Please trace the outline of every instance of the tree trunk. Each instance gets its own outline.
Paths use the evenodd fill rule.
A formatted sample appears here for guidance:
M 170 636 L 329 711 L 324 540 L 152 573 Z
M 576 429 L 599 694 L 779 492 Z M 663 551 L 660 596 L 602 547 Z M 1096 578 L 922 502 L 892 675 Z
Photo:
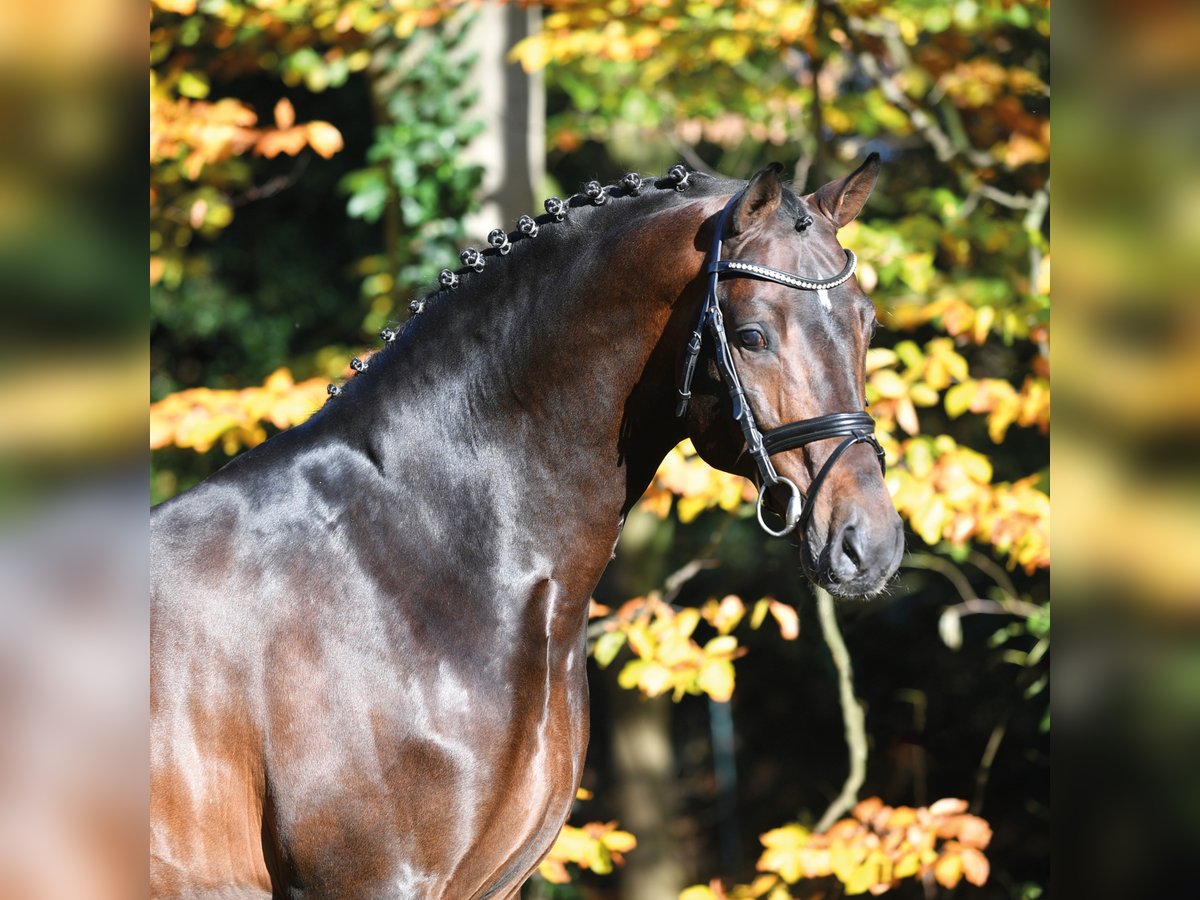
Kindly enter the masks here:
M 541 73 L 526 74 L 519 64 L 507 62 L 506 56 L 517 42 L 540 29 L 540 11 L 533 6 L 483 4 L 464 44 L 464 51 L 478 56 L 468 88 L 479 96 L 468 116 L 483 123 L 484 131 L 471 143 L 463 161 L 484 167 L 480 211 L 464 220 L 468 238 L 478 245 L 491 229 L 499 227 L 512 232 L 517 216 L 541 212 L 534 206 L 542 187 L 545 165 L 545 103 Z
M 671 828 L 677 806 L 675 761 L 670 733 L 671 701 L 667 695 L 645 700 L 636 692 L 614 687 L 612 693 L 613 765 L 618 787 L 618 819 L 622 828 L 637 836 L 638 847 L 626 857 L 627 863 L 621 873 L 622 895 L 639 900 L 675 900 L 686 885 L 685 876 Z

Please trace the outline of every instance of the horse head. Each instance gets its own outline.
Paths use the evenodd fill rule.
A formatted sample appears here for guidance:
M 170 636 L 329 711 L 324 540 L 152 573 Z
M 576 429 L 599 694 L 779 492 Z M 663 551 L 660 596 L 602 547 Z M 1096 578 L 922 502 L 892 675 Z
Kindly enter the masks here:
M 712 466 L 752 478 L 760 487 L 760 503 L 781 511 L 782 527 L 763 521 L 764 527 L 776 534 L 795 533 L 802 565 L 810 580 L 843 597 L 878 593 L 897 570 L 903 549 L 902 525 L 882 478 L 882 455 L 871 434 L 874 425 L 864 411 L 865 356 L 876 322 L 874 306 L 852 275 L 856 259 L 837 242 L 837 231 L 857 216 L 873 188 L 880 165 L 874 154 L 858 170 L 801 198 L 783 185 L 777 165 L 763 170 L 717 214 L 704 273 L 709 285 L 704 314 L 685 355 L 680 410 L 697 451 Z M 698 357 L 701 363 L 693 376 L 690 368 Z M 701 343 L 711 351 L 697 357 Z

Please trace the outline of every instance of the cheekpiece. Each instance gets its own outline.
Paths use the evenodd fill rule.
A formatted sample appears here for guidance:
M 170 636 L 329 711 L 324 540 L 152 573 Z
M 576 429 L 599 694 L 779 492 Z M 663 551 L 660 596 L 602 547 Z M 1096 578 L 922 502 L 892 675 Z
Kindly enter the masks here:
M 459 254 L 460 261 L 464 267 L 470 268 L 477 272 L 483 272 L 486 262 L 482 253 L 475 248 L 466 248 Z
M 503 229 L 494 229 L 488 235 L 487 239 L 489 244 L 494 248 L 498 250 L 501 255 L 506 255 L 511 251 L 512 247 L 507 234 Z

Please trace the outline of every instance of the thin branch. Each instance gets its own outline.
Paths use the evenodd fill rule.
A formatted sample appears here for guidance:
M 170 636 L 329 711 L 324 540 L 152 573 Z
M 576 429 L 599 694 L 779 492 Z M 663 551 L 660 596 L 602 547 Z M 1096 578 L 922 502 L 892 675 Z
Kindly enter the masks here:
M 673 603 L 684 585 L 702 571 L 718 567 L 720 561 L 710 558 L 698 559 L 691 561 L 667 577 L 664 582 L 664 588 L 663 601 L 669 604 Z
M 968 554 L 967 559 L 973 566 L 989 575 L 1001 589 L 1009 596 L 1015 599 L 1020 595 L 1006 570 L 990 558 L 976 550 L 972 550 Z
M 815 587 L 818 614 L 824 639 L 829 649 L 838 674 L 839 693 L 845 737 L 849 753 L 849 773 L 841 791 L 829 806 L 816 825 L 814 830 L 819 833 L 827 830 L 845 813 L 852 809 L 858 798 L 858 793 L 865 779 L 868 754 L 864 711 L 854 692 L 852 664 L 838 625 L 832 597 L 821 588 Z
M 232 198 L 233 206 L 240 206 L 253 202 L 271 197 L 293 186 L 300 180 L 308 166 L 310 158 L 308 154 L 302 154 L 297 159 L 291 170 L 285 175 L 274 176 L 261 185 L 251 187 Z
M 696 152 L 692 146 L 681 139 L 675 134 L 668 130 L 667 135 L 672 148 L 678 153 L 689 167 L 696 171 L 711 175 L 719 174 L 707 164 Z
M 979 598 L 975 598 L 960 603 L 948 608 L 962 614 L 994 614 L 1012 615 L 1024 618 L 1029 618 L 1042 612 L 1042 608 L 1034 604 L 1019 600 L 997 601 Z
M 925 553 L 909 553 L 901 564 L 907 568 L 914 568 L 935 571 L 947 578 L 955 588 L 964 602 L 968 602 L 977 599 L 976 593 L 960 570 L 951 563 L 933 554 Z
M 979 194 L 1007 208 L 1029 210 L 1041 210 L 1048 202 L 1048 189 L 1044 188 L 1038 191 L 1032 196 L 1019 195 L 1006 192 L 987 184 L 980 183 L 975 189 Z
M 911 60 L 901 37 L 894 28 L 888 29 L 885 22 L 873 29 L 861 19 L 848 15 L 834 3 L 829 3 L 827 7 L 841 26 L 857 62 L 890 103 L 905 112 L 914 126 L 933 148 L 939 160 L 946 162 L 962 155 L 978 168 L 984 168 L 994 163 L 989 155 L 972 147 L 957 144 L 929 112 L 917 105 L 892 79 L 883 69 L 875 55 L 862 46 L 860 35 L 867 34 L 881 38 L 900 67 L 911 65 Z
M 975 790 L 970 810 L 973 814 L 978 815 L 981 811 L 985 792 L 995 758 L 1006 731 L 1008 720 L 1006 716 L 993 730 L 985 747 L 975 779 Z
M 1001 614 L 1009 614 L 1027 618 L 1040 613 L 1043 609 L 1035 604 L 1016 599 L 1015 592 L 1003 601 L 995 601 L 978 597 L 962 572 L 952 563 L 933 554 L 925 553 L 911 553 L 906 556 L 902 564 L 905 567 L 935 571 L 947 578 L 955 588 L 961 599 L 960 603 L 950 608 L 964 613 Z M 1008 587 L 1013 587 L 1008 581 Z

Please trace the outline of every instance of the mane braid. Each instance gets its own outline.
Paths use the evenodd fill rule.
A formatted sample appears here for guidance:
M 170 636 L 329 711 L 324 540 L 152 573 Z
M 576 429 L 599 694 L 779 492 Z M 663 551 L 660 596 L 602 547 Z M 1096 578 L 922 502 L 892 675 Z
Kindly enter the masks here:
M 354 376 L 363 373 L 377 361 L 384 363 L 392 356 L 410 348 L 417 322 L 432 311 L 444 308 L 454 294 L 459 295 L 460 304 L 468 304 L 480 283 L 503 258 L 520 263 L 536 251 L 530 244 L 554 246 L 562 240 L 596 230 L 600 221 L 642 210 L 666 208 L 682 193 L 704 196 L 744 184 L 689 170 L 677 164 L 665 176 L 657 178 L 628 173 L 618 181 L 605 185 L 592 181 L 585 183 L 580 191 L 563 200 L 552 198 L 546 202 L 547 212 L 539 216 L 523 215 L 517 219 L 515 231 L 495 229 L 489 235 L 484 249 L 465 248 L 460 255 L 461 268 L 442 270 L 436 289 L 410 301 L 410 317 L 398 326 L 391 322 L 379 332 L 384 345 L 366 360 L 354 359 L 351 364 L 355 372 L 342 384 L 330 384 L 326 404 L 345 393 L 360 380 Z

